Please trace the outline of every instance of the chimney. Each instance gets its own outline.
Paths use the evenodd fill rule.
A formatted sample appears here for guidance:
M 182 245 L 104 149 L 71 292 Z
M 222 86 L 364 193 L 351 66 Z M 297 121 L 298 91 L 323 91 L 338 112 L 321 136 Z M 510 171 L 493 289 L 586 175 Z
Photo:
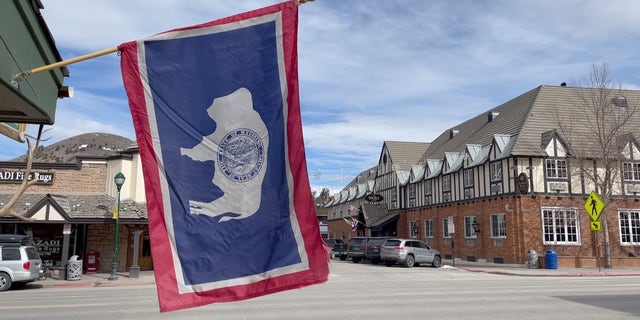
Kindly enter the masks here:
M 450 129 L 450 139 L 452 139 L 455 135 L 459 133 L 459 130 L 457 129 Z
M 496 111 L 492 111 L 488 113 L 488 122 L 492 122 L 499 114 L 500 113 Z

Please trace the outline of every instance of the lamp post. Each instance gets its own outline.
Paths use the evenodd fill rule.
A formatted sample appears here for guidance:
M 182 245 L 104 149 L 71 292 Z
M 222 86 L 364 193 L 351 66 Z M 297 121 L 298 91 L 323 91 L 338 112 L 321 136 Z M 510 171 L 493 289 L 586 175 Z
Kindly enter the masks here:
M 111 274 L 107 280 L 118 280 L 117 271 L 118 263 L 117 259 L 118 251 L 119 224 L 119 218 L 120 196 L 120 192 L 123 185 L 125 181 L 125 176 L 119 171 L 114 178 L 114 182 L 117 188 L 117 194 L 116 207 L 114 211 L 114 215 L 116 220 L 115 225 L 114 248 L 112 263 L 112 269 Z

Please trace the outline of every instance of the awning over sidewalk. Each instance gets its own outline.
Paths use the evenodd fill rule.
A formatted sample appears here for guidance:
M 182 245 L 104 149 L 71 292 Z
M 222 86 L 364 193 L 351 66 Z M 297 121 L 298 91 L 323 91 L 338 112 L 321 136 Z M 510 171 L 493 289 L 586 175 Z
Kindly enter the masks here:
M 382 204 L 361 204 L 361 213 L 364 219 L 364 222 L 367 227 L 370 227 L 371 224 L 384 217 L 388 214 L 387 210 L 386 205 Z
M 393 222 L 397 221 L 399 218 L 400 214 L 396 213 L 397 214 L 389 214 L 376 221 L 368 226 L 370 229 L 375 230 L 381 229 L 386 225 Z

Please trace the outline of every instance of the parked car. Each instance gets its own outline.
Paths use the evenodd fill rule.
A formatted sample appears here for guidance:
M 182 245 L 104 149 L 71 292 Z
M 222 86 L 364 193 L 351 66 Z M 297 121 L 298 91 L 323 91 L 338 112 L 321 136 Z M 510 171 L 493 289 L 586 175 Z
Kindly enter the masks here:
M 370 260 L 372 264 L 377 264 L 381 262 L 380 253 L 380 248 L 385 241 L 393 237 L 370 237 L 367 242 L 365 254 L 365 258 Z
M 324 239 L 325 244 L 331 249 L 331 258 L 337 257 L 341 260 L 343 260 L 343 261 L 347 259 L 347 245 L 343 240 L 339 239 Z
M 348 240 L 347 248 L 347 252 L 348 256 L 352 261 L 354 263 L 358 263 L 365 258 L 366 247 L 368 238 L 366 237 L 353 237 Z
M 0 291 L 5 291 L 12 287 L 22 286 L 27 283 L 35 281 L 39 279 L 41 273 L 42 261 L 35 247 L 26 245 L 29 241 L 29 237 L 22 235 L 0 235 Z
M 419 266 L 421 263 L 430 264 L 436 268 L 441 267 L 441 256 L 439 251 L 431 248 L 421 241 L 413 239 L 388 239 L 383 244 L 381 248 L 380 257 L 384 261 L 386 266 L 391 266 L 395 264 L 403 264 L 407 267 Z

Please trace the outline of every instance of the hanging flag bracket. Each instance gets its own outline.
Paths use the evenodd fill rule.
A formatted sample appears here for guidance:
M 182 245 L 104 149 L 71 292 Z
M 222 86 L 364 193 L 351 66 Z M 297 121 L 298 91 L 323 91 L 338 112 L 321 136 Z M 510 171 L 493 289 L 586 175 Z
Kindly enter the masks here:
M 73 58 L 61 61 L 29 70 L 19 73 L 14 76 L 11 81 L 12 86 L 17 89 L 19 86 L 19 82 L 31 75 L 37 73 L 52 70 L 57 68 L 66 66 L 74 63 L 86 60 L 118 51 L 117 47 L 110 48 L 94 52 Z

